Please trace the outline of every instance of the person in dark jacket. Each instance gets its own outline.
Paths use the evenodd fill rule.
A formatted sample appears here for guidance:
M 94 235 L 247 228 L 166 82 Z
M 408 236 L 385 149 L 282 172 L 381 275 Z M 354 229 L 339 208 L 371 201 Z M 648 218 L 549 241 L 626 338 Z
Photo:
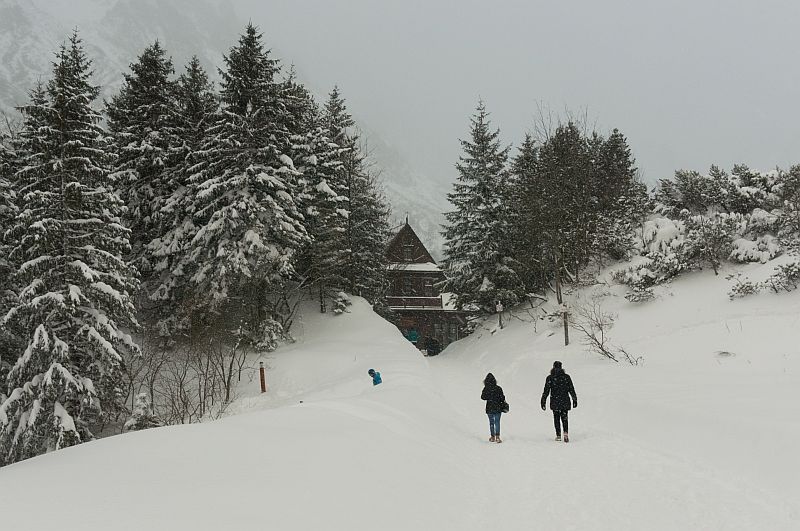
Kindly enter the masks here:
M 492 373 L 488 373 L 484 380 L 484 388 L 481 395 L 481 399 L 486 401 L 486 412 L 489 418 L 490 432 L 491 436 L 489 440 L 491 442 L 501 443 L 500 432 L 500 419 L 505 401 L 505 397 L 502 388 L 498 386 L 495 378 Z
M 564 442 L 569 442 L 568 429 L 568 413 L 571 407 L 577 408 L 577 397 L 571 377 L 563 370 L 561 361 L 555 361 L 552 368 L 549 376 L 547 376 L 541 400 L 541 406 L 542 410 L 546 410 L 546 403 L 548 395 L 550 396 L 550 408 L 553 413 L 557 441 L 561 441 L 562 425 L 563 425 Z M 572 400 L 570 404 L 570 396 Z

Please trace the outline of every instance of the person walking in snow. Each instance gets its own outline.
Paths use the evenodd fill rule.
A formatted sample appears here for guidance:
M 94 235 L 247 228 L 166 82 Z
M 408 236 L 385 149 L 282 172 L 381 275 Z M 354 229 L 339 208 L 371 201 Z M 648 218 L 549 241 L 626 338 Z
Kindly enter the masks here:
M 373 369 L 369 369 L 368 371 L 368 375 L 372 377 L 373 383 L 374 386 L 382 383 L 380 372 L 378 372 Z
M 500 420 L 505 404 L 505 397 L 502 388 L 498 386 L 495 378 L 492 373 L 488 373 L 484 380 L 484 388 L 481 395 L 481 399 L 486 401 L 486 413 L 489 419 L 490 431 L 490 442 L 501 443 L 500 432 Z
M 555 361 L 549 375 L 547 376 L 541 400 L 541 406 L 542 410 L 546 410 L 546 403 L 548 395 L 550 396 L 550 408 L 553 412 L 556 435 L 556 441 L 560 441 L 563 427 L 563 438 L 564 442 L 569 442 L 568 427 L 568 413 L 572 406 L 577 408 L 577 397 L 571 377 L 563 370 L 561 361 Z

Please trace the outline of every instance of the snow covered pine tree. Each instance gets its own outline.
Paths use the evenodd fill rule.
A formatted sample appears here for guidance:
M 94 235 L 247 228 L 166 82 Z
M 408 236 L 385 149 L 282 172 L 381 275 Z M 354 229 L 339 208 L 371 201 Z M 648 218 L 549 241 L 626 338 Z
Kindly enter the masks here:
M 120 328 L 136 324 L 130 295 L 137 287 L 134 273 L 121 258 L 129 249 L 129 231 L 121 224 L 122 202 L 110 187 L 105 134 L 99 126 L 100 117 L 90 106 L 98 94 L 98 88 L 90 84 L 90 65 L 76 32 L 59 52 L 46 94 L 35 94 L 32 104 L 22 110 L 27 118 L 21 142 L 24 161 L 16 175 L 21 211 L 10 231 L 11 257 L 20 264 L 14 279 L 21 288 L 17 300 L 1 321 L 26 344 L 8 375 L 8 397 L 0 406 L 0 464 L 9 463 L 92 439 L 91 425 L 102 413 L 112 414 L 122 401 L 119 383 L 123 352 L 137 350 L 135 343 Z
M 508 148 L 500 148 L 499 130 L 491 131 L 486 108 L 481 100 L 471 121 L 471 140 L 461 142 L 464 152 L 457 166 L 459 178 L 448 198 L 455 210 L 445 214 L 447 222 L 443 235 L 446 239 L 444 262 L 447 278 L 444 290 L 455 293 L 458 308 L 479 308 L 486 312 L 493 312 L 497 301 L 510 308 L 521 301 L 525 291 L 517 271 L 519 265 L 512 257 L 510 246 L 511 220 L 507 206 L 511 203 L 508 172 L 506 168 Z
M 9 257 L 10 249 L 5 234 L 11 227 L 18 211 L 16 205 L 16 195 L 12 183 L 12 177 L 16 167 L 16 154 L 11 148 L 9 135 L 0 134 L 0 319 L 7 312 L 14 299 L 14 290 L 10 281 L 12 273 L 16 268 Z M 5 399 L 5 383 L 11 361 L 10 354 L 14 349 L 12 337 L 8 332 L 7 327 L 0 327 L 0 403 Z
M 158 41 L 144 49 L 136 62 L 132 64 L 120 91 L 107 106 L 109 129 L 112 135 L 116 156 L 113 178 L 120 185 L 122 198 L 127 207 L 126 224 L 131 230 L 132 252 L 129 261 L 139 270 L 145 291 L 149 292 L 149 279 L 153 276 L 154 260 L 148 246 L 150 242 L 161 237 L 165 229 L 162 220 L 162 208 L 173 191 L 173 184 L 168 177 L 170 169 L 175 166 L 177 149 L 183 142 L 176 134 L 178 111 L 176 101 L 176 84 L 170 78 L 174 71 L 171 61 Z
M 147 294 L 154 309 L 145 316 L 150 320 L 154 320 L 159 336 L 169 343 L 175 330 L 185 330 L 188 326 L 181 303 L 186 300 L 189 292 L 188 277 L 181 263 L 197 230 L 193 217 L 194 199 L 194 190 L 189 180 L 202 156 L 200 149 L 206 138 L 207 130 L 217 117 L 218 105 L 213 86 L 197 57 L 193 57 L 178 80 L 176 89 L 178 110 L 174 132 L 180 143 L 174 149 L 175 165 L 166 168 L 165 182 L 169 182 L 170 197 L 166 198 L 160 214 L 164 228 L 161 235 L 147 243 L 147 251 L 153 260 L 153 278 Z
M 339 299 L 338 294 L 345 289 L 348 251 L 346 237 L 346 227 L 350 213 L 347 209 L 347 197 L 341 193 L 344 187 L 342 158 L 346 150 L 328 138 L 321 111 L 308 91 L 296 81 L 292 72 L 286 81 L 284 91 L 290 110 L 293 115 L 292 157 L 300 174 L 301 189 L 299 197 L 305 219 L 305 224 L 310 240 L 299 255 L 297 270 L 303 277 L 302 283 L 310 287 L 317 293 L 321 313 L 326 313 L 330 299 L 336 304 Z M 333 310 L 338 313 L 344 310 L 337 305 Z
M 387 284 L 387 262 L 384 249 L 389 238 L 389 218 L 390 210 L 379 186 L 376 176 L 372 173 L 367 155 L 362 148 L 359 137 L 354 128 L 355 124 L 337 87 L 333 87 L 325 106 L 323 119 L 329 139 L 342 148 L 340 153 L 341 173 L 336 182 L 340 183 L 340 193 L 346 197 L 345 207 L 349 214 L 345 227 L 345 235 L 347 254 L 345 274 L 347 290 L 353 294 L 361 296 L 380 309 Z
M 283 334 L 281 323 L 274 319 L 267 297 L 294 274 L 295 254 L 308 240 L 303 217 L 293 196 L 297 192 L 299 174 L 288 154 L 291 148 L 288 115 L 280 84 L 275 78 L 279 71 L 279 64 L 264 48 L 261 35 L 253 25 L 249 25 L 237 43 L 224 58 L 225 69 L 221 71 L 221 96 L 223 107 L 207 133 L 208 138 L 201 149 L 202 159 L 194 167 L 190 180 L 191 192 L 184 196 L 189 203 L 179 209 L 193 214 L 196 231 L 178 268 L 190 277 L 188 298 L 199 322 L 209 323 L 223 313 L 247 324 L 247 335 L 266 348 L 275 348 L 275 338 Z M 235 298 L 236 308 L 229 305 Z

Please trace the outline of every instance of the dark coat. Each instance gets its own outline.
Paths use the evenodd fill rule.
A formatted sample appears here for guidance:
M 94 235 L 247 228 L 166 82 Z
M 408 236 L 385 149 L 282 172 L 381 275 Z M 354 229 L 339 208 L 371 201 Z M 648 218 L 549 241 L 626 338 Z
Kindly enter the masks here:
M 554 368 L 546 379 L 543 393 L 541 399 L 541 405 L 544 409 L 548 395 L 550 396 L 550 410 L 556 410 L 563 411 L 571 409 L 573 402 L 577 407 L 577 396 L 570 376 L 561 369 Z M 572 403 L 570 400 L 571 395 Z
M 481 394 L 481 399 L 486 401 L 486 414 L 502 413 L 502 405 L 505 401 L 505 397 L 502 388 L 495 383 L 487 382 Z

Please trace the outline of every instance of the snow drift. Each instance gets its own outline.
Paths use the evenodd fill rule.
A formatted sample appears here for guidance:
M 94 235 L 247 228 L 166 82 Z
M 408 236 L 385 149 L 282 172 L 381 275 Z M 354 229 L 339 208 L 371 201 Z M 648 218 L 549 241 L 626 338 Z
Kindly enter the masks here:
M 572 529 L 603 530 L 752 529 L 788 530 L 800 528 L 800 473 L 795 448 L 800 431 L 800 347 L 800 296 L 765 294 L 729 302 L 725 279 L 702 271 L 658 287 L 658 300 L 638 306 L 624 301 L 622 286 L 593 287 L 572 295 L 585 297 L 602 290 L 604 304 L 619 315 L 610 339 L 645 358 L 641 367 L 613 363 L 589 353 L 577 342 L 564 349 L 559 324 L 518 312 L 503 331 L 489 323 L 436 358 L 422 358 L 392 326 L 373 314 L 363 301 L 356 299 L 351 313 L 336 317 L 306 311 L 296 331 L 300 339 L 267 358 L 269 393 L 259 394 L 257 379 L 243 382 L 231 416 L 216 422 L 156 429 L 107 438 L 0 469 L 0 502 L 8 529 L 215 529 Z M 554 359 L 560 359 L 575 381 L 580 407 L 571 413 L 571 443 L 554 443 L 551 414 L 538 409 L 543 380 Z M 494 372 L 512 407 L 502 419 L 503 444 L 490 444 L 480 393 L 486 371 Z M 738 267 L 753 276 L 772 269 L 771 263 Z M 380 370 L 384 383 L 373 388 L 367 369 Z

